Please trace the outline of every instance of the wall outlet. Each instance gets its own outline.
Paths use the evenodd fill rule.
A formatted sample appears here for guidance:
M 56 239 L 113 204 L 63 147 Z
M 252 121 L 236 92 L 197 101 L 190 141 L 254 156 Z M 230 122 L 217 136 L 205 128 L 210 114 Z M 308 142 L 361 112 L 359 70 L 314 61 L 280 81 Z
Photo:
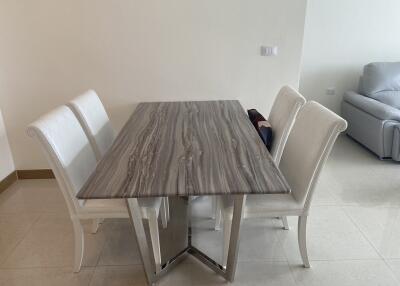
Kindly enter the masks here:
M 278 46 L 261 46 L 260 52 L 261 56 L 277 56 L 278 54 Z
M 326 94 L 329 95 L 336 95 L 336 88 L 334 87 L 328 87 L 326 90 Z

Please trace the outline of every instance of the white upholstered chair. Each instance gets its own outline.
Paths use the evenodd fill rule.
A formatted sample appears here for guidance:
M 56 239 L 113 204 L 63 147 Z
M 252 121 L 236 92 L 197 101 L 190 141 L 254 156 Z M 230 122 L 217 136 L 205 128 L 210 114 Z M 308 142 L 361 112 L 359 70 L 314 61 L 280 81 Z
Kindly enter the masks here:
M 347 129 L 347 122 L 336 114 L 315 102 L 312 101 L 305 104 L 298 114 L 297 118 L 288 138 L 279 167 L 291 187 L 291 194 L 285 194 L 248 195 L 244 211 L 244 218 L 260 217 L 283 216 L 298 216 L 298 239 L 301 256 L 305 267 L 310 267 L 307 253 L 306 242 L 306 223 L 315 186 L 321 171 L 339 134 Z M 223 261 L 224 267 L 226 264 L 230 232 L 232 211 L 232 202 L 227 196 L 222 201 L 223 214 L 224 242 Z
M 300 108 L 305 104 L 306 100 L 299 92 L 289 86 L 283 86 L 280 90 L 275 99 L 268 118 L 273 130 L 273 139 L 271 151 L 271 155 L 276 165 L 279 165 L 283 150 Z M 219 207 L 220 203 L 217 197 L 212 200 L 217 199 L 216 204 L 213 200 L 213 208 L 215 207 L 216 226 L 216 230 L 220 229 L 221 212 Z M 282 217 L 283 224 L 285 229 L 289 228 L 286 217 Z
M 79 272 L 81 267 L 84 251 L 84 234 L 80 220 L 84 219 L 129 218 L 129 215 L 125 200 L 121 199 L 111 199 L 77 200 L 76 195 L 96 167 L 96 158 L 88 139 L 76 117 L 68 107 L 62 106 L 43 116 L 29 126 L 27 130 L 28 134 L 32 137 L 36 137 L 40 144 L 53 171 L 67 205 L 73 226 L 75 241 L 75 249 L 74 272 Z M 161 261 L 160 246 L 158 234 L 158 218 L 161 202 L 161 198 L 152 198 L 139 200 L 143 217 L 149 221 L 149 225 L 156 267 L 161 268 Z
M 83 128 L 95 153 L 97 160 L 100 160 L 111 146 L 115 138 L 115 132 L 112 126 L 106 111 L 102 103 L 97 94 L 93 89 L 86 92 L 70 101 L 67 105 L 75 114 Z
M 301 107 L 306 103 L 306 99 L 298 92 L 294 89 L 289 86 L 283 86 L 280 90 L 276 98 L 275 99 L 268 118 L 273 130 L 273 139 L 271 151 L 271 155 L 275 163 L 279 165 L 284 147 L 285 147 L 289 134 L 294 124 L 297 115 Z
M 97 94 L 94 90 L 88 90 L 88 91 L 70 101 L 67 105 L 74 113 L 78 119 L 84 130 L 96 155 L 97 161 L 100 160 L 111 146 L 115 138 L 115 133 L 103 104 Z M 164 198 L 162 202 L 162 207 L 161 218 L 163 227 L 166 228 L 169 215 L 169 208 L 168 199 Z M 96 232 L 100 221 L 98 220 L 93 221 L 92 232 Z

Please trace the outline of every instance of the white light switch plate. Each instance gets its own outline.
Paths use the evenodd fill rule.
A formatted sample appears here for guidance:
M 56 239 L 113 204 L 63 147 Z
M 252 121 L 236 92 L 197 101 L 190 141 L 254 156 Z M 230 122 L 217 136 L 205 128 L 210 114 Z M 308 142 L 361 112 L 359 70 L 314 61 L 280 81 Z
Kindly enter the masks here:
M 260 52 L 261 54 L 261 56 L 277 56 L 278 54 L 278 47 L 276 46 L 261 46 Z

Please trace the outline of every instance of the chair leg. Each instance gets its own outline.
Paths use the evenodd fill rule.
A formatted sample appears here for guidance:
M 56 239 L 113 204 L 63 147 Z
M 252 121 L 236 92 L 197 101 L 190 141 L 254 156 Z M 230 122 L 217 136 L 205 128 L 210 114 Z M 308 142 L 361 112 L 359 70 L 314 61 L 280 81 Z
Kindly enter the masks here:
M 306 268 L 310 268 L 310 265 L 308 257 L 306 241 L 306 232 L 307 216 L 299 216 L 298 221 L 298 241 L 300 252 L 305 269 Z
M 215 196 L 211 196 L 211 219 L 216 219 L 217 213 L 217 197 Z
M 225 269 L 226 268 L 229 251 L 230 237 L 232 222 L 232 221 L 229 215 L 223 215 L 223 246 L 222 265 Z
M 167 212 L 167 202 L 168 198 L 163 198 L 162 201 L 160 212 L 161 219 L 163 228 L 167 228 L 168 215 Z
M 289 226 L 288 221 L 286 216 L 285 216 L 281 217 L 281 219 L 283 224 L 283 228 L 286 230 L 289 230 Z
M 159 237 L 159 233 L 157 215 L 155 211 L 155 210 L 149 212 L 149 218 L 148 216 L 149 223 L 149 227 L 151 240 L 154 258 L 156 270 L 156 273 L 159 273 L 161 270 L 161 253 Z
M 215 210 L 213 210 L 215 214 L 215 224 L 214 229 L 217 231 L 221 229 L 222 212 L 221 199 L 219 197 L 215 197 Z
M 171 220 L 170 219 L 170 214 L 169 203 L 169 199 L 167 196 L 165 199 L 164 197 L 165 202 L 165 206 L 166 210 L 167 221 Z
M 74 255 L 74 263 L 73 272 L 77 273 L 78 272 L 80 271 L 83 259 L 84 249 L 84 234 L 82 226 L 80 220 L 77 218 L 73 218 L 72 221 L 74 232 L 74 242 L 75 246 Z
M 96 234 L 100 225 L 103 221 L 103 219 L 93 219 L 92 222 L 91 232 L 92 234 Z

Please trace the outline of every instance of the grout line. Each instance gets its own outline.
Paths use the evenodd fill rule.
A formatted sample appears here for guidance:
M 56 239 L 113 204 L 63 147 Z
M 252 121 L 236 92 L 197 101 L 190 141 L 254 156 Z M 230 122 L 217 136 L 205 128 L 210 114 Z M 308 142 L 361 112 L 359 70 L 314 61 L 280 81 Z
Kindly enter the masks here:
M 72 272 L 73 266 L 69 265 L 61 265 L 55 266 L 48 265 L 44 266 L 36 266 L 18 267 L 12 267 L 0 268 L 0 270 L 25 270 L 42 269 L 67 269 L 71 270 L 71 274 Z M 92 266 L 83 266 L 82 265 L 81 270 L 88 270 L 93 269 L 96 267 Z
M 90 286 L 92 283 L 95 273 L 97 267 L 94 267 L 92 271 L 92 273 L 87 285 Z
M 346 208 L 341 206 L 340 208 L 341 208 L 344 213 L 356 228 L 357 228 L 364 238 L 370 245 L 375 251 L 377 253 L 381 260 L 384 260 L 384 258 L 372 242 L 362 230 L 356 222 L 348 213 L 345 209 Z
M 35 225 L 36 225 L 42 216 L 43 215 L 38 215 L 37 219 L 35 220 L 34 221 L 31 226 L 30 226 L 26 232 L 10 251 L 9 254 L 4 257 L 4 259 L 0 264 L 0 269 L 8 269 L 3 267 L 6 262 L 11 255 L 13 254 L 16 249 L 27 236 L 31 231 L 34 226 Z
M 398 281 L 399 283 L 400 285 L 400 279 L 396 274 L 394 270 L 391 265 L 387 262 L 390 260 L 397 260 L 395 259 L 387 259 L 385 258 L 383 259 L 385 264 L 386 264 L 390 271 L 394 276 L 397 282 Z
M 352 222 L 361 233 L 363 236 L 373 248 L 381 259 L 380 259 L 388 268 L 394 277 L 396 281 L 400 282 L 400 280 L 397 276 L 392 268 L 388 263 L 386 259 L 379 251 L 372 242 L 362 230 L 354 220 L 347 212 L 344 207 L 341 207 L 346 215 Z

